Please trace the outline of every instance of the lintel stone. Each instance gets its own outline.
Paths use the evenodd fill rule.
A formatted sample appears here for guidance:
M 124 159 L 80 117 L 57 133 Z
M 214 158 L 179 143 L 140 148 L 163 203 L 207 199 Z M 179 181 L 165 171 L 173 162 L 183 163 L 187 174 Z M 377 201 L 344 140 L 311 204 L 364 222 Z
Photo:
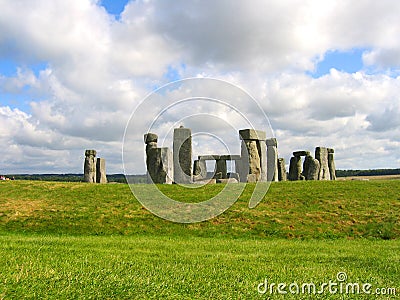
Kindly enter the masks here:
M 261 140 L 265 141 L 266 139 L 266 133 L 265 131 L 250 129 L 242 129 L 244 130 L 239 130 L 239 135 L 241 140 Z
M 310 151 L 295 151 L 294 153 L 293 151 L 293 156 L 297 157 L 302 156 L 308 156 L 310 155 Z

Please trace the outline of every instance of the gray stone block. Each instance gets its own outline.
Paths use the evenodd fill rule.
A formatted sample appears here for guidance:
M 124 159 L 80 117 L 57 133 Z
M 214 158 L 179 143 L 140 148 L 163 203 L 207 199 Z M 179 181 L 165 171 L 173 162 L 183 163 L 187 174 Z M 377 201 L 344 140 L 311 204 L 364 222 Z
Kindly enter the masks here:
M 320 165 L 320 169 L 318 179 L 321 180 L 330 180 L 330 174 L 328 162 L 328 152 L 327 148 L 323 147 L 316 147 L 315 152 L 315 158 L 319 161 Z
M 270 181 L 278 181 L 278 153 L 277 148 L 272 142 L 269 146 L 267 142 L 267 180 Z
M 181 128 L 174 128 L 173 145 L 174 177 L 174 183 L 192 183 L 192 143 L 191 130 L 188 128 L 179 127 Z
M 151 142 L 155 142 L 157 143 L 158 138 L 157 134 L 151 133 L 146 133 L 148 134 L 144 134 L 144 140 L 145 144 L 147 144 Z
M 287 177 L 285 165 L 285 159 L 283 158 L 278 158 L 278 180 L 281 181 L 286 181 L 287 179 Z
M 332 180 L 336 180 L 336 169 L 334 159 L 334 152 L 329 152 L 329 148 L 328 151 L 328 164 L 330 176 L 331 181 Z
M 277 142 L 276 138 L 270 138 L 266 140 L 266 145 L 269 146 L 273 146 L 277 147 Z
M 265 141 L 266 139 L 266 133 L 265 131 L 250 129 L 242 129 L 244 130 L 239 130 L 239 136 L 241 140 L 261 140 Z
M 289 171 L 288 180 L 293 181 L 301 180 L 301 160 L 301 156 L 292 156 L 290 160 Z
M 94 183 L 96 182 L 96 150 L 86 150 L 85 152 L 84 171 L 84 180 L 85 182 Z
M 102 183 L 107 183 L 106 170 L 105 158 L 97 158 L 96 167 L 96 182 L 99 183 L 104 184 Z
M 293 156 L 297 157 L 298 156 L 306 156 L 310 155 L 310 151 L 295 151 L 294 153 L 293 151 Z

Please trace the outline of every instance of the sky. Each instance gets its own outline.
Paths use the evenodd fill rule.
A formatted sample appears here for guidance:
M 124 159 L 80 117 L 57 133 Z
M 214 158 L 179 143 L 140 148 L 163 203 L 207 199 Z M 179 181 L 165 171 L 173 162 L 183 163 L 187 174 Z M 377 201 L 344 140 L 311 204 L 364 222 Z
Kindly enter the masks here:
M 316 146 L 327 146 L 335 149 L 336 168 L 344 169 L 400 168 L 400 7 L 400 1 L 392 0 L 325 1 L 313 0 L 196 1 L 192 0 L 158 1 L 66 0 L 0 0 L 0 174 L 37 173 L 83 173 L 84 149 L 96 149 L 99 157 L 106 159 L 108 173 L 124 173 L 123 144 L 129 142 L 129 153 L 124 154 L 125 160 L 129 155 L 130 173 L 145 174 L 143 137 L 154 111 L 162 108 L 169 102 L 160 96 L 167 94 L 181 100 L 181 85 L 162 94 L 158 89 L 173 81 L 188 78 L 211 78 L 231 84 L 250 95 L 260 105 L 247 105 L 243 95 L 222 84 L 197 87 L 197 97 L 203 92 L 224 99 L 226 106 L 199 101 L 172 107 L 150 129 L 161 136 L 168 136 L 177 125 L 189 126 L 194 133 L 194 154 L 224 154 L 227 149 L 238 154 L 240 146 L 237 130 L 239 116 L 229 107 L 241 107 L 241 113 L 269 135 L 277 137 L 279 156 L 289 160 L 293 151 L 308 150 L 313 153 Z M 134 113 L 153 91 L 156 95 L 139 115 Z M 266 128 L 260 120 L 259 106 L 264 110 L 271 128 Z M 140 138 L 124 139 L 125 128 L 135 131 Z M 186 118 L 199 112 L 210 115 L 209 119 Z M 172 147 L 171 140 L 166 137 L 160 145 Z M 136 128 L 128 127 L 131 116 L 135 117 Z M 215 138 L 206 137 L 203 132 L 211 132 Z

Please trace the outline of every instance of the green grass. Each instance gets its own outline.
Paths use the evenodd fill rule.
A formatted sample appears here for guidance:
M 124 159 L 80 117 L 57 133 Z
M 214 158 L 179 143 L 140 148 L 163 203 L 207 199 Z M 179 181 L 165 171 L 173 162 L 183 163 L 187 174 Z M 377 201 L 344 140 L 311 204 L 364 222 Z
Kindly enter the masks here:
M 0 184 L 0 232 L 19 232 L 51 234 L 94 235 L 170 234 L 208 237 L 215 236 L 225 236 L 239 238 L 368 238 L 395 239 L 400 237 L 400 180 L 386 181 L 379 180 L 366 182 L 359 181 L 313 182 L 288 182 L 272 183 L 267 194 L 261 203 L 254 209 L 248 209 L 248 203 L 253 186 L 249 185 L 235 204 L 227 211 L 221 215 L 208 221 L 194 224 L 177 224 L 158 218 L 143 208 L 133 196 L 128 186 L 123 184 L 95 185 L 80 183 L 64 183 L 29 181 L 4 182 Z M 162 185 L 159 190 L 180 201 L 202 201 L 222 190 L 220 185 L 209 185 L 194 190 L 175 185 Z
M 338 283 L 336 276 L 338 272 L 346 272 L 349 283 L 371 283 L 373 292 L 377 288 L 394 288 L 399 291 L 400 261 L 400 241 L 383 241 L 361 240 L 357 242 L 345 240 L 264 240 L 215 238 L 156 236 L 110 236 L 106 237 L 80 236 L 46 236 L 6 235 L 0 237 L 1 248 L 0 267 L 0 298 L 67 299 L 266 299 L 267 295 L 279 300 L 279 296 L 276 292 L 263 294 L 258 293 L 257 286 L 266 279 L 271 283 L 314 283 L 317 287 L 330 280 Z M 340 299 L 345 294 L 332 295 L 327 290 L 318 299 Z M 294 296 L 288 295 L 283 299 L 310 299 L 312 295 L 306 293 Z M 371 295 L 349 295 L 347 299 L 371 299 Z
M 176 224 L 156 217 L 143 208 L 132 195 L 127 185 L 121 184 L 97 185 L 81 183 L 21 181 L 0 182 L 0 299 L 227 299 L 357 299 L 371 299 L 371 295 L 332 295 L 327 291 L 321 295 L 298 295 L 258 294 L 257 285 L 266 279 L 271 283 L 314 283 L 318 286 L 330 280 L 335 282 L 337 272 L 346 272 L 349 283 L 371 283 L 373 292 L 377 288 L 396 288 L 397 296 L 372 297 L 379 299 L 396 299 L 400 290 L 400 181 L 378 181 L 288 182 L 273 183 L 263 201 L 254 209 L 247 208 L 253 185 L 248 185 L 239 199 L 228 211 L 211 220 L 194 224 Z M 159 189 L 176 200 L 191 202 L 204 200 L 220 191 L 222 185 L 211 185 L 196 189 L 162 185 Z

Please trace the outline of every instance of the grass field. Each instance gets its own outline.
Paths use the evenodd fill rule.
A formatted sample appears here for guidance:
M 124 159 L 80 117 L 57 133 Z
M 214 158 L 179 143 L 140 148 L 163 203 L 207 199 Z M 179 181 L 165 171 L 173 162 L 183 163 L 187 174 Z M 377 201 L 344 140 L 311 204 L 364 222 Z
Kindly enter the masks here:
M 59 299 L 147 299 L 282 299 L 371 299 L 371 294 L 347 295 L 340 293 L 332 294 L 325 289 L 323 294 L 278 295 L 276 288 L 273 292 L 259 293 L 257 287 L 267 279 L 269 283 L 314 283 L 318 287 L 330 280 L 337 283 L 337 272 L 347 273 L 347 283 L 371 283 L 370 292 L 375 293 L 381 288 L 389 295 L 395 291 L 397 295 L 373 296 L 382 299 L 396 299 L 400 291 L 400 180 L 378 180 L 374 181 L 300 182 L 287 182 L 273 183 L 263 201 L 254 210 L 247 207 L 252 188 L 250 184 L 236 203 L 222 215 L 205 222 L 193 224 L 178 224 L 166 221 L 154 216 L 142 207 L 132 195 L 127 184 L 94 185 L 81 183 L 15 181 L 0 182 L 0 299 L 42 298 Z M 163 192 L 181 201 L 201 201 L 221 190 L 221 185 L 211 185 L 185 192 L 183 186 L 159 186 Z

